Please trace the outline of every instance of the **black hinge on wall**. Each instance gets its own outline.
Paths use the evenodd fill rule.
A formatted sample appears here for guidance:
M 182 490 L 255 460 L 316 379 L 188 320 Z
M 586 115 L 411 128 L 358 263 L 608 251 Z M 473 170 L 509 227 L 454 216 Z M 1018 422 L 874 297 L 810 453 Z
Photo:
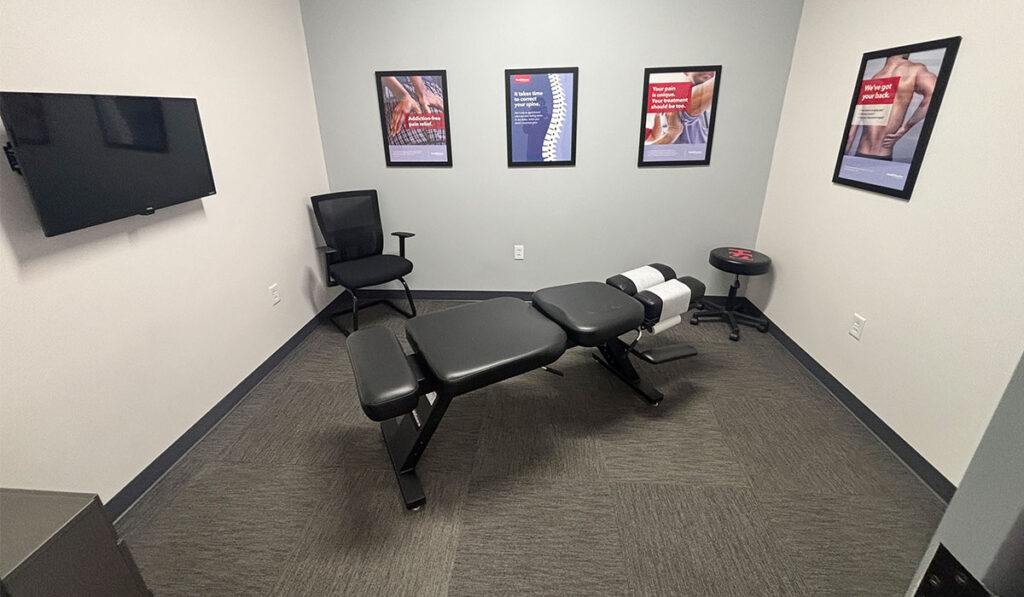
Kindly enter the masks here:
M 985 589 L 972 575 L 944 546 L 940 544 L 932 561 L 913 596 L 918 597 L 993 597 L 992 593 Z
M 12 170 L 20 175 L 23 175 L 11 142 L 7 142 L 3 148 L 5 154 Z

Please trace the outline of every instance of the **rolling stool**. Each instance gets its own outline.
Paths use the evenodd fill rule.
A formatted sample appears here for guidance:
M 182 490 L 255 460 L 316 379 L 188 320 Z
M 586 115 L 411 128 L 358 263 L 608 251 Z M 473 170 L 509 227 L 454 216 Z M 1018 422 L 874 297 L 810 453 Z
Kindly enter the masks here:
M 763 333 L 768 331 L 769 325 L 767 318 L 757 317 L 741 312 L 741 304 L 736 295 L 740 285 L 739 276 L 761 275 L 768 271 L 771 261 L 769 257 L 757 251 L 732 247 L 721 247 L 710 251 L 709 263 L 718 269 L 736 275 L 735 279 L 730 288 L 729 293 L 724 305 L 706 298 L 701 301 L 699 310 L 692 315 L 689 323 L 696 325 L 701 321 L 727 321 L 731 326 L 730 340 L 739 341 L 739 324 L 751 326 Z

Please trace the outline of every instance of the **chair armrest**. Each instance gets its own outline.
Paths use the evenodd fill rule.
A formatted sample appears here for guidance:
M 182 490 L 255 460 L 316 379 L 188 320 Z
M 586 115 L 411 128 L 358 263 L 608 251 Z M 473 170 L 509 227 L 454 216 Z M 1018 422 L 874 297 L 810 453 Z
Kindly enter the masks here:
M 339 252 L 335 249 L 329 246 L 317 246 L 317 252 L 323 256 L 324 266 L 324 277 L 327 286 L 336 286 L 339 284 L 332 279 L 330 272 L 330 265 L 338 260 L 333 258 L 338 255 Z
M 404 258 L 405 256 L 405 239 L 416 235 L 410 232 L 392 232 L 391 234 L 399 238 L 400 250 L 400 256 Z

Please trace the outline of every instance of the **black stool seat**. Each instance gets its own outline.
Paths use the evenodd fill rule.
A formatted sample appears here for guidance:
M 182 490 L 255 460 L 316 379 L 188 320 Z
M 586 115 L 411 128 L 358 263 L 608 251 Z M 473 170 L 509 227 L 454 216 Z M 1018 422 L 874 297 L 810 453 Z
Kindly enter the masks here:
M 720 270 L 739 275 L 760 275 L 766 273 L 769 269 L 772 260 L 766 255 L 753 250 L 731 247 L 720 247 L 711 251 L 709 257 L 709 263 Z
M 406 322 L 406 336 L 415 351 L 421 355 L 438 381 L 440 390 L 453 395 L 465 393 L 549 364 L 558 359 L 566 348 L 566 335 L 562 328 L 522 300 L 509 297 L 501 297 L 419 316 Z
M 595 347 L 622 334 L 640 327 L 644 318 L 644 308 L 642 304 L 608 284 L 592 281 L 588 281 L 546 288 L 533 292 L 532 299 L 534 307 L 562 326 L 573 343 L 585 347 Z
M 761 275 L 768 272 L 772 260 L 765 254 L 749 249 L 734 247 L 719 247 L 710 252 L 709 263 L 718 269 L 735 275 L 735 280 L 730 286 L 728 297 L 723 304 L 710 299 L 702 299 L 699 310 L 691 315 L 690 323 L 696 325 L 703 321 L 720 321 L 730 324 L 730 340 L 738 341 L 740 337 L 739 325 L 751 326 L 762 332 L 767 332 L 770 324 L 766 318 L 743 312 L 743 304 L 737 297 L 737 292 L 740 286 L 739 276 Z

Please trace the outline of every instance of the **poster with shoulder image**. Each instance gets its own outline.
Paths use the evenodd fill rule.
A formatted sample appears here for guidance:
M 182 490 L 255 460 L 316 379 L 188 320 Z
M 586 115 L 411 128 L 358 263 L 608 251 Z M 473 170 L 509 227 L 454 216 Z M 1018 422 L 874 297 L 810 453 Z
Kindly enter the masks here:
M 375 73 L 386 162 L 388 166 L 452 166 L 446 72 L 442 70 L 425 71 L 379 71 Z
M 638 166 L 668 166 L 709 165 L 721 74 L 721 65 L 711 66 L 646 68 L 644 74 L 643 98 L 641 118 Z
M 907 199 L 911 196 L 961 39 L 955 37 L 872 52 L 863 55 L 833 176 L 833 182 Z
M 578 67 L 560 68 L 512 69 L 505 70 L 507 151 L 508 167 L 563 166 L 575 166 L 576 140 L 576 114 L 578 79 Z

